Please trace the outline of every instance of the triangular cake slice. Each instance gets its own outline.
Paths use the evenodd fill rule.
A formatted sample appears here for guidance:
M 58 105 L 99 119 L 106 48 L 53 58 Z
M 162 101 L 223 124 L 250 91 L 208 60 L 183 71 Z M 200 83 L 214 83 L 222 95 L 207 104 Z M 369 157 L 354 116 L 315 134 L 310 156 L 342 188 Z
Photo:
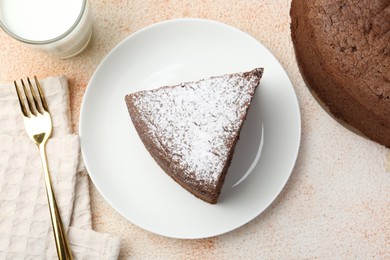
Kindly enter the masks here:
M 131 119 L 143 143 L 153 158 L 164 171 L 184 188 L 200 199 L 212 204 L 217 202 L 243 124 L 256 89 L 259 84 L 263 71 L 262 67 L 251 71 L 212 77 L 194 82 L 188 82 L 173 86 L 165 86 L 154 90 L 142 91 L 126 95 L 125 99 Z

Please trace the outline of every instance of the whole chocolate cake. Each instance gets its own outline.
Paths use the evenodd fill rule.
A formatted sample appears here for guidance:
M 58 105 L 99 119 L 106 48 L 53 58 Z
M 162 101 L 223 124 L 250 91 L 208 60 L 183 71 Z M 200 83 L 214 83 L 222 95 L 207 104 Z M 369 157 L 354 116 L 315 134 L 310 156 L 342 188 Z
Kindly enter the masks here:
M 297 61 L 301 72 L 307 84 L 334 115 L 373 140 L 390 148 L 390 0 L 353 0 L 349 1 L 323 0 L 313 0 L 307 1 L 293 0 L 291 6 L 291 32 Z
M 175 86 L 165 86 L 154 90 L 137 92 L 125 96 L 125 100 L 133 123 L 144 145 L 154 159 L 167 174 L 183 187 L 197 197 L 211 204 L 216 204 L 219 196 L 239 135 L 253 96 L 262 76 L 263 69 L 259 68 L 252 71 L 213 77 L 194 82 L 183 83 Z

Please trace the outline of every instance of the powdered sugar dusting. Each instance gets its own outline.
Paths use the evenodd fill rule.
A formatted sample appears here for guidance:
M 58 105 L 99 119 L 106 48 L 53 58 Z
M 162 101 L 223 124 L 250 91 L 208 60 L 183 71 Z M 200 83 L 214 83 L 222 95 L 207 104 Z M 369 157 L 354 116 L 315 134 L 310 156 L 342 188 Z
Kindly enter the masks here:
M 162 154 L 172 162 L 171 167 L 179 168 L 190 180 L 210 185 L 215 186 L 222 172 L 235 138 L 238 134 L 254 93 L 262 74 L 262 69 L 257 69 L 257 73 L 240 73 L 217 77 L 190 83 L 183 84 L 172 87 L 165 87 L 150 91 L 143 91 L 132 94 L 134 107 L 139 111 L 140 120 L 144 122 L 149 130 L 147 134 L 159 149 Z

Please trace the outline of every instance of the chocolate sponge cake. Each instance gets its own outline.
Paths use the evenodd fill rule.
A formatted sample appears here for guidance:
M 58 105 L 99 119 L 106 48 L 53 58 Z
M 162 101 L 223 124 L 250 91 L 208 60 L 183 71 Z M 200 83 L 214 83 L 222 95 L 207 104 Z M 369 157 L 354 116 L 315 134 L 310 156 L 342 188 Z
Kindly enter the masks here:
M 211 204 L 216 204 L 244 121 L 256 89 L 262 76 L 263 69 L 259 68 L 248 72 L 217 76 L 194 82 L 188 82 L 173 86 L 165 86 L 154 90 L 142 91 L 126 95 L 125 99 L 131 119 L 144 145 L 156 162 L 170 177 L 195 196 Z
M 373 140 L 390 148 L 390 0 L 353 0 L 349 1 L 323 0 L 313 0 L 309 1 L 293 0 L 291 6 L 291 32 L 297 61 L 302 75 L 307 84 L 322 103 L 326 105 L 335 117 L 340 119 Z

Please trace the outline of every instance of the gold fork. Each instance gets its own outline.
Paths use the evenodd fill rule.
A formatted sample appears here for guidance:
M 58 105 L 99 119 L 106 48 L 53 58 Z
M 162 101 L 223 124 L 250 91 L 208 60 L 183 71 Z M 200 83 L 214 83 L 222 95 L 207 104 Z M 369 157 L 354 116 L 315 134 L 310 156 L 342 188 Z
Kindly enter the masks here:
M 46 190 L 54 234 L 58 257 L 60 259 L 72 259 L 72 255 L 63 226 L 51 182 L 51 179 L 48 167 L 46 155 L 46 144 L 51 135 L 52 129 L 52 122 L 48 107 L 40 85 L 38 79 L 34 76 L 36 86 L 38 91 L 39 99 L 29 78 L 27 78 L 28 86 L 29 84 L 30 94 L 23 80 L 21 82 L 24 93 L 25 99 L 27 102 L 28 106 L 25 105 L 24 100 L 15 80 L 14 83 L 23 117 L 26 131 L 31 140 L 38 146 L 40 152 L 44 175 Z

